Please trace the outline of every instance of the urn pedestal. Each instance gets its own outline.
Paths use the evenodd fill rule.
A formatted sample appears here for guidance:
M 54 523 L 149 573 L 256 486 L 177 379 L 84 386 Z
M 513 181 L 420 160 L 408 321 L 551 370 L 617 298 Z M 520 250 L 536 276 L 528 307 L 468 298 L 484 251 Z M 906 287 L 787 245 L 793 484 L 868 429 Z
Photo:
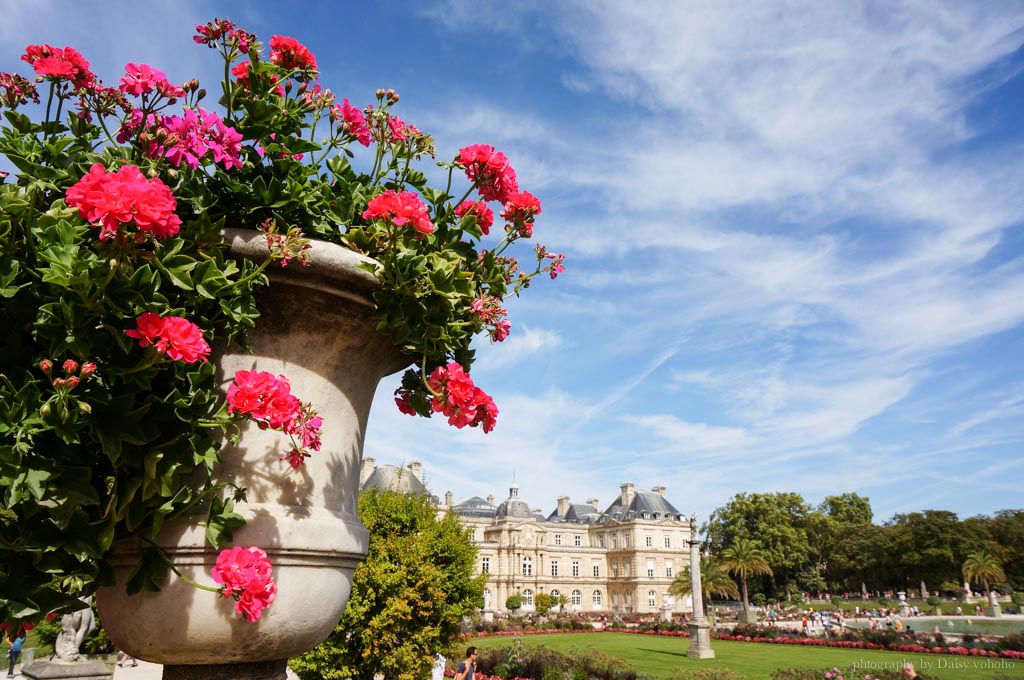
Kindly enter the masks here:
M 247 335 L 253 353 L 232 349 L 214 353 L 222 388 L 225 392 L 237 370 L 259 370 L 287 376 L 298 399 L 311 402 L 323 418 L 322 448 L 294 472 L 282 458 L 289 451 L 288 438 L 245 422 L 237 445 L 224 442 L 218 479 L 248 489 L 248 502 L 236 504 L 236 511 L 248 520 L 245 526 L 235 531 L 232 545 L 258 546 L 266 551 L 273 565 L 278 597 L 257 622 L 248 622 L 235 612 L 232 600 L 194 588 L 172 574 L 159 592 L 127 595 L 123 586 L 137 557 L 137 547 L 127 546 L 112 559 L 119 584 L 99 590 L 97 601 L 104 627 L 119 649 L 140 659 L 165 665 L 165 678 L 185 680 L 201 673 L 204 678 L 284 678 L 285 660 L 317 645 L 333 631 L 349 598 L 353 572 L 367 550 L 368 534 L 356 515 L 360 466 L 365 428 L 378 380 L 407 366 L 410 361 L 374 328 L 372 295 L 378 284 L 374 276 L 357 265 L 369 261 L 337 245 L 315 242 L 311 251 L 311 266 L 268 267 L 271 285 L 260 292 L 258 325 Z M 202 514 L 166 526 L 155 541 L 185 576 L 205 585 L 216 586 L 209 572 L 218 555 L 206 541 Z M 232 256 L 262 261 L 268 252 L 262 233 L 245 230 L 226 230 Z

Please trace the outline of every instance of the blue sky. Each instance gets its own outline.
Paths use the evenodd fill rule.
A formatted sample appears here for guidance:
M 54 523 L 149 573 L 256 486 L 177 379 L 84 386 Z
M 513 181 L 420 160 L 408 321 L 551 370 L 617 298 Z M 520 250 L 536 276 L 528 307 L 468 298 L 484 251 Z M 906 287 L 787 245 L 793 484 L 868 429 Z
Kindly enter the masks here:
M 397 378 L 382 382 L 368 429 L 365 454 L 387 464 L 421 460 L 433 492 L 504 497 L 514 474 L 525 500 L 549 513 L 559 495 L 610 502 L 627 480 L 644 489 L 663 484 L 677 508 L 704 517 L 739 492 L 797 491 L 812 503 L 849 490 L 870 498 L 878 522 L 900 512 L 942 508 L 967 516 L 1023 506 L 1024 340 L 1024 2 L 601 2 L 344 2 L 264 3 L 7 0 L 0 32 L 1 69 L 26 72 L 18 58 L 27 44 L 71 45 L 82 52 L 105 83 L 114 84 L 128 61 L 149 63 L 180 82 L 195 76 L 216 92 L 217 57 L 191 40 L 194 24 L 225 16 L 261 36 L 291 35 L 317 55 L 323 84 L 362 107 L 380 86 L 400 92 L 399 116 L 436 136 L 439 158 L 475 142 L 493 144 L 508 155 L 523 187 L 543 200 L 536 239 L 568 257 L 566 275 L 540 284 L 509 306 L 514 334 L 503 344 L 480 343 L 474 377 L 502 409 L 497 430 L 489 435 L 402 416 L 390 402 Z

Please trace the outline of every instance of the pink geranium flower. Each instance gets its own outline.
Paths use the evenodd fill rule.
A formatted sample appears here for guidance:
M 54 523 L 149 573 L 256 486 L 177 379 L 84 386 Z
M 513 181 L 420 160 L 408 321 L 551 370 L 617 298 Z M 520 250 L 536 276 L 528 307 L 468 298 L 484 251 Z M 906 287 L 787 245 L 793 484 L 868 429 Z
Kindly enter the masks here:
M 199 361 L 205 362 L 211 350 L 204 337 L 201 329 L 195 324 L 181 317 L 171 316 L 162 317 L 152 312 L 145 312 L 137 319 L 137 328 L 124 331 L 127 336 L 138 339 L 140 347 L 155 346 L 157 352 L 166 355 L 173 360 L 180 360 L 190 364 Z
M 309 451 L 319 451 L 321 447 L 321 429 L 323 421 L 309 403 L 303 403 L 291 393 L 291 385 L 285 376 L 275 376 L 269 372 L 240 370 L 236 372 L 234 380 L 227 393 L 228 411 L 246 416 L 262 427 L 278 430 L 290 436 L 294 445 L 291 451 L 280 459 L 288 461 L 292 468 L 300 467 L 310 455 Z
M 169 188 L 158 178 L 146 179 L 135 165 L 128 165 L 115 172 L 108 172 L 102 164 L 96 163 L 80 181 L 66 191 L 66 204 L 79 210 L 79 215 L 94 225 L 101 225 L 100 238 L 106 240 L 112 239 L 119 234 L 121 225 L 134 222 L 140 231 L 151 234 L 158 239 L 177 235 L 182 221 L 175 213 L 177 204 Z
M 69 80 L 76 89 L 82 87 L 95 80 L 95 76 L 90 72 L 90 65 L 78 51 L 70 47 L 56 48 L 45 44 L 27 46 L 25 54 L 20 58 L 32 66 L 36 73 L 42 76 L 62 80 Z
M 528 238 L 532 235 L 532 230 L 534 222 L 534 217 L 542 212 L 539 199 L 528 192 L 521 192 L 515 191 L 510 193 L 499 215 L 509 223 L 509 231 Z
M 429 234 L 434 232 L 435 228 L 430 220 L 427 207 L 415 192 L 397 192 L 389 190 L 369 201 L 367 208 L 363 214 L 363 218 L 367 220 L 381 219 L 389 221 L 396 226 L 409 225 L 415 230 L 423 234 Z
M 273 35 L 269 42 L 271 49 L 269 59 L 272 63 L 285 69 L 306 70 L 317 70 L 317 62 L 312 53 L 301 43 L 294 38 L 285 36 Z
M 476 218 L 476 222 L 484 235 L 489 234 L 489 230 L 494 221 L 494 216 L 493 212 L 486 204 L 481 201 L 477 201 L 465 200 L 456 207 L 454 211 L 455 215 L 461 218 L 470 215 Z
M 238 370 L 227 394 L 228 412 L 246 415 L 257 421 L 264 421 L 270 428 L 280 430 L 301 414 L 301 402 L 291 394 L 290 381 L 283 375 L 275 376 L 268 372 Z
M 348 99 L 344 97 L 342 105 L 335 105 L 336 116 L 340 118 L 343 122 L 343 127 L 346 133 L 357 141 L 362 145 L 366 147 L 370 145 L 372 138 L 371 131 L 369 127 L 365 116 L 362 111 L 350 104 Z
M 431 409 L 448 417 L 448 423 L 460 429 L 466 426 L 475 427 L 481 424 L 485 433 L 490 432 L 495 427 L 498 410 L 492 398 L 474 384 L 471 378 L 457 362 L 450 362 L 445 366 L 439 366 L 432 371 L 426 382 L 435 395 L 431 403 Z
M 276 598 L 277 588 L 273 578 L 273 567 L 265 551 L 257 547 L 236 547 L 221 551 L 211 572 L 214 581 L 223 585 L 221 593 L 224 597 L 233 597 L 235 601 L 235 611 L 251 622 L 257 621 L 264 610 L 272 604 Z
M 119 88 L 122 92 L 136 96 L 147 95 L 156 92 L 166 97 L 171 98 L 183 97 L 185 92 L 182 87 L 171 84 L 164 73 L 145 64 L 128 63 L 125 67 L 126 74 L 118 81 L 121 83 Z
M 506 203 L 510 196 L 519 189 L 515 172 L 511 167 L 505 154 L 495 150 L 494 146 L 478 144 L 461 148 L 454 162 L 465 168 L 467 177 L 473 182 L 485 200 Z

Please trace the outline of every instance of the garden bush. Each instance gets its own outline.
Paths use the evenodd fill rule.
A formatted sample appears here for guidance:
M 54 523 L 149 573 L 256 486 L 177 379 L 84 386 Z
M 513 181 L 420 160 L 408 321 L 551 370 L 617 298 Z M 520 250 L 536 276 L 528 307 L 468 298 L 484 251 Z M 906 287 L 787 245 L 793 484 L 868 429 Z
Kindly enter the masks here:
M 569 655 L 554 651 L 542 646 L 525 648 L 519 638 L 514 638 L 510 647 L 480 650 L 477 662 L 478 673 L 505 678 L 531 678 L 539 680 L 615 680 L 640 680 L 640 676 L 621 659 L 610 657 L 594 649 Z M 714 680 L 726 680 L 730 676 L 714 676 Z M 710 676 L 704 680 L 713 680 Z

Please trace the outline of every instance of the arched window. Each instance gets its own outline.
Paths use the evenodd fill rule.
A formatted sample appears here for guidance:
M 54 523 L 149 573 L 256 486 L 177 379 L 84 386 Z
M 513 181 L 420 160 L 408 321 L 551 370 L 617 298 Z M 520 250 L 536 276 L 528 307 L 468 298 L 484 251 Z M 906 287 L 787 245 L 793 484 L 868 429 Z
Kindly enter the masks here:
M 582 594 L 580 590 L 573 590 L 571 596 L 571 604 L 574 606 L 580 606 L 582 601 Z
M 655 608 L 657 603 L 656 604 L 657 595 L 655 591 L 649 591 L 648 596 L 648 603 L 650 608 Z
M 595 607 L 602 607 L 602 594 L 600 590 L 594 590 L 593 595 L 592 602 Z
M 560 595 L 560 591 L 556 589 L 554 589 L 550 591 L 550 595 L 554 598 L 556 598 Z
M 532 558 L 529 556 L 524 556 L 522 563 L 522 576 L 532 576 Z
M 534 594 L 531 589 L 527 589 L 523 591 L 523 596 L 524 604 L 530 606 L 534 605 Z

